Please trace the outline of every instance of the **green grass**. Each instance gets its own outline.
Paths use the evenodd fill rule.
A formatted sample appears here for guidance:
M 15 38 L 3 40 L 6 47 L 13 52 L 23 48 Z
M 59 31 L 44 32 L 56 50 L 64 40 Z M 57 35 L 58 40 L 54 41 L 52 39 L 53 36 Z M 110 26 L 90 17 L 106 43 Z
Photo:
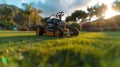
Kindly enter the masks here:
M 10 31 L 0 31 L 0 67 L 120 67 L 120 63 L 119 65 L 120 59 L 120 32 L 81 32 L 78 37 L 67 37 L 61 38 L 57 37 L 39 36 L 35 36 L 35 32 L 28 32 Z

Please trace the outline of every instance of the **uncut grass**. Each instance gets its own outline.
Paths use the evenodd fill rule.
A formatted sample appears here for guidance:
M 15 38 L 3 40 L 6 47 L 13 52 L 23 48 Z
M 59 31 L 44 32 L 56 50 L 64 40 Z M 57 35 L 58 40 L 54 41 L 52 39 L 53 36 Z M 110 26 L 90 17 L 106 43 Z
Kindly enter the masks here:
M 54 37 L 40 36 L 39 38 L 37 35 L 36 37 L 34 32 L 13 32 L 17 35 L 15 35 L 11 32 L 13 31 L 9 31 L 9 36 L 3 36 L 3 34 L 7 34 L 7 33 L 3 31 L 2 34 L 0 31 L 0 55 L 2 55 L 8 58 L 12 57 L 12 62 L 11 59 L 8 59 L 9 63 L 7 61 L 6 64 L 9 65 L 14 62 L 14 66 L 17 67 L 21 66 L 22 67 L 50 67 L 48 66 L 55 67 L 80 67 L 78 66 L 85 67 L 94 67 L 92 66 L 101 67 L 119 67 L 120 65 L 119 63 L 120 59 L 120 48 L 119 50 L 120 44 L 120 32 L 81 32 L 79 36 L 77 37 L 66 37 L 62 38 Z M 1 65 L 5 66 L 1 61 L 0 64 Z M 21 60 L 20 57 L 23 57 Z M 23 35 L 24 34 L 26 35 Z

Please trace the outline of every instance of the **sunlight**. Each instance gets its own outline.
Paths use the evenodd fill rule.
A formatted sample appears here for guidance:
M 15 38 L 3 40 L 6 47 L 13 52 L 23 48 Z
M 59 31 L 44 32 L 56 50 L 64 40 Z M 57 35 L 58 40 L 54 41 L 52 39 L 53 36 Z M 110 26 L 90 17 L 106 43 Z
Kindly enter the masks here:
M 119 14 L 118 12 L 113 10 L 111 7 L 111 6 L 108 5 L 108 9 L 105 14 L 105 19 L 107 19 Z
M 99 3 L 103 3 L 107 5 L 108 7 L 108 8 L 105 14 L 105 19 L 107 19 L 119 14 L 118 12 L 113 10 L 111 4 L 112 4 L 114 0 L 98 0 Z
M 103 3 L 109 5 L 113 3 L 115 1 L 113 0 L 97 0 L 99 4 L 100 3 Z
M 25 0 L 22 0 L 22 3 L 25 3 Z
M 112 4 L 114 0 L 91 0 L 91 4 L 90 2 L 89 6 L 92 6 L 96 4 L 97 3 L 102 4 L 103 3 L 108 5 Z
M 111 4 L 115 1 L 113 0 L 92 0 L 90 4 L 88 5 L 92 5 L 91 6 L 97 3 L 102 4 L 103 3 L 107 5 L 108 7 L 107 11 L 105 13 L 105 19 L 107 19 L 116 15 L 120 14 L 119 12 L 113 10 L 111 5 L 113 5 Z
M 66 16 L 63 16 L 62 19 L 64 22 L 66 18 Z

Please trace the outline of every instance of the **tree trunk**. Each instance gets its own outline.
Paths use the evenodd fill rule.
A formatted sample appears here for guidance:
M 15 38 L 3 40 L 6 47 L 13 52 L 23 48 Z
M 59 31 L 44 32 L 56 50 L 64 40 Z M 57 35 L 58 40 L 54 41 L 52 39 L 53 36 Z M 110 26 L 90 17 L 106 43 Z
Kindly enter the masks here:
M 30 17 L 29 15 L 28 22 L 28 27 L 30 31 Z

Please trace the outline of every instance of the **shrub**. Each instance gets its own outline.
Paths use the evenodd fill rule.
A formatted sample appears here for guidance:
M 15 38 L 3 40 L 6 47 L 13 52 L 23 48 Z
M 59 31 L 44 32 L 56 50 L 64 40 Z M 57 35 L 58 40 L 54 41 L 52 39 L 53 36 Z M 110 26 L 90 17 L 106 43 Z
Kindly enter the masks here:
M 111 30 L 111 26 L 105 26 L 104 29 L 104 31 L 110 31 Z
M 92 27 L 90 31 L 95 31 L 96 32 L 103 31 L 105 29 L 101 27 L 93 27 L 93 29 Z
M 92 26 L 90 22 L 86 22 L 88 23 L 83 23 L 82 25 L 82 29 L 85 31 L 90 31 L 91 26 Z
M 119 27 L 115 26 L 114 25 L 111 29 L 111 31 L 119 31 Z
M 13 27 L 15 25 L 13 21 L 0 21 L 0 24 L 1 26 L 6 28 L 7 29 L 11 29 L 11 27 Z
M 28 31 L 30 30 L 26 27 L 21 27 L 23 28 L 19 28 L 19 31 Z
M 76 27 L 80 30 L 82 30 L 82 26 L 78 23 L 77 23 L 73 22 L 75 23 L 70 24 L 70 28 L 75 27 Z

